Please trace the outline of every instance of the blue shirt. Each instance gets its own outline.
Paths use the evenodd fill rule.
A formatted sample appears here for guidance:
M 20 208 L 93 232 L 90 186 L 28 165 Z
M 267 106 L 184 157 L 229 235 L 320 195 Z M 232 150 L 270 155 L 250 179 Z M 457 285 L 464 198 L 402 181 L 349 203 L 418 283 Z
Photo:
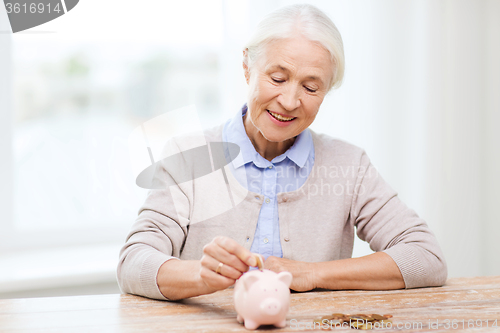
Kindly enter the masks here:
M 261 208 L 255 233 L 250 252 L 259 253 L 266 258 L 270 256 L 282 257 L 282 252 L 280 238 L 277 193 L 298 190 L 304 183 L 309 175 L 314 163 L 314 146 L 310 131 L 306 129 L 296 137 L 293 145 L 284 153 L 269 161 L 262 157 L 255 149 L 246 133 L 243 122 L 243 117 L 246 113 L 248 107 L 244 105 L 234 118 L 228 121 L 224 126 L 222 135 L 223 141 L 237 144 L 240 148 L 240 153 L 232 162 L 230 166 L 232 172 L 239 183 L 250 191 L 263 195 L 265 199 Z

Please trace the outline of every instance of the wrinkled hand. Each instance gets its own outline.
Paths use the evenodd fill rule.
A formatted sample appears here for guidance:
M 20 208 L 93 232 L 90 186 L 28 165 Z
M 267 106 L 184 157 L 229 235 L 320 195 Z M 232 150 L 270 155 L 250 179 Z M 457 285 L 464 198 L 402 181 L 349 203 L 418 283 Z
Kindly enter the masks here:
M 315 281 L 315 275 L 312 263 L 298 261 L 270 256 L 265 260 L 264 264 L 264 268 L 278 273 L 283 271 L 287 271 L 291 273 L 293 277 L 292 283 L 290 289 L 297 291 L 308 291 L 316 288 Z
M 233 285 L 238 278 L 252 266 L 256 266 L 257 263 L 252 253 L 240 245 L 234 240 L 227 237 L 218 236 L 203 248 L 203 255 L 201 259 L 201 263 L 200 276 L 204 283 L 213 291 L 221 290 Z

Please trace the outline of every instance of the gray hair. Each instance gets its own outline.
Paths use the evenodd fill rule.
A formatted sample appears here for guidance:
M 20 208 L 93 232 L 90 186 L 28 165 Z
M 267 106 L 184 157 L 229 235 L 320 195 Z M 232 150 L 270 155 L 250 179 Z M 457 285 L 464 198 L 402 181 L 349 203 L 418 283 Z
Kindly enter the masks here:
M 291 38 L 297 35 L 297 31 L 303 36 L 309 40 L 318 43 L 326 49 L 330 53 L 333 64 L 333 78 L 328 89 L 340 87 L 344 74 L 345 61 L 342 38 L 335 25 L 329 17 L 316 7 L 308 4 L 297 4 L 283 7 L 276 10 L 266 16 L 258 25 L 256 30 L 244 49 L 248 52 L 248 65 L 249 67 L 256 62 L 265 51 L 265 47 L 272 41 Z

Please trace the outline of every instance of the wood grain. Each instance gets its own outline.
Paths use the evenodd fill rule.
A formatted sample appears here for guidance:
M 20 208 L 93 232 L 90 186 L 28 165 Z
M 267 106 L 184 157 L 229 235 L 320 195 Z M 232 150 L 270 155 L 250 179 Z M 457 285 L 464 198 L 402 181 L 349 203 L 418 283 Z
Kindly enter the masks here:
M 233 302 L 233 289 L 228 289 L 216 293 L 176 302 L 159 301 L 131 295 L 103 295 L 0 300 L 0 332 L 191 332 L 249 332 L 237 322 Z M 375 330 L 379 332 L 397 331 L 397 325 L 405 332 L 446 332 L 481 331 L 500 332 L 500 276 L 490 277 L 462 278 L 450 279 L 444 287 L 388 291 L 315 291 L 303 293 L 292 293 L 290 311 L 287 317 L 288 326 L 282 330 L 267 326 L 258 329 L 284 332 L 311 331 L 320 331 L 319 327 L 312 328 L 312 320 L 334 313 L 343 313 L 347 314 L 364 313 L 393 314 L 392 329 Z M 351 329 L 333 329 L 337 331 L 348 331 Z M 453 322 L 457 327 L 453 328 Z

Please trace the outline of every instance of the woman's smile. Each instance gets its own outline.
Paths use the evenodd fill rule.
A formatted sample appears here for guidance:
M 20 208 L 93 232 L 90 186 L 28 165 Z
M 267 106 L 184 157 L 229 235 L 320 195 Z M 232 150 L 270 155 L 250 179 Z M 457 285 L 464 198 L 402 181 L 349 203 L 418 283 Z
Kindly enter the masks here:
M 273 121 L 279 126 L 287 126 L 297 118 L 298 117 L 287 117 L 281 114 L 275 112 L 269 111 L 271 110 L 266 110 L 267 112 L 270 116 L 272 120 Z

